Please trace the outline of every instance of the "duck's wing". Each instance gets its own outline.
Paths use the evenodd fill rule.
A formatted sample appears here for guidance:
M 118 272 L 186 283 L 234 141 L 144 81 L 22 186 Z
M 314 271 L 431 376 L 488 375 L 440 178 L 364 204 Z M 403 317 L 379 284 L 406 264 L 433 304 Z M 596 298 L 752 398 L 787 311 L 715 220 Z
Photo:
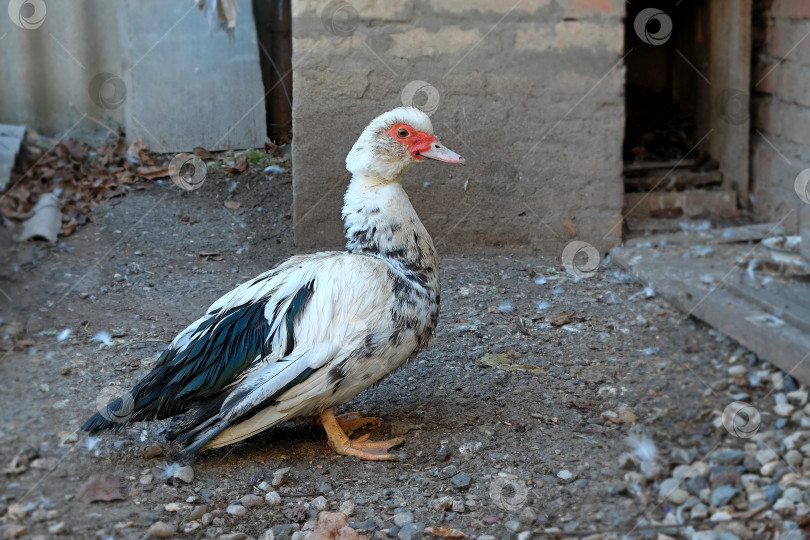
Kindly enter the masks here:
M 378 258 L 340 253 L 325 253 L 295 257 L 273 270 L 243 284 L 214 303 L 204 316 L 180 333 L 159 358 L 154 369 L 132 389 L 129 395 L 112 402 L 82 426 L 86 431 L 95 431 L 116 424 L 115 419 L 146 420 L 165 418 L 184 413 L 184 418 L 174 427 L 182 439 L 193 440 L 188 451 L 194 451 L 234 421 L 248 414 L 308 377 L 339 354 L 349 338 L 342 334 L 363 328 L 364 324 L 358 317 L 380 317 L 392 295 L 380 290 L 369 290 L 369 283 L 387 279 L 387 264 Z

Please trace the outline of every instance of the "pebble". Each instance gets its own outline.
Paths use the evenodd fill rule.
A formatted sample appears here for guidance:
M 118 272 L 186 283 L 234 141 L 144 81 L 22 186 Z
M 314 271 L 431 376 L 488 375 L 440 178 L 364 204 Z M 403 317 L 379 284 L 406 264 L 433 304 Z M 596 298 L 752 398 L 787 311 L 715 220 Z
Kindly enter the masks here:
M 776 502 L 773 506 L 773 510 L 777 512 L 784 517 L 788 517 L 792 516 L 795 512 L 795 504 L 791 501 L 783 497 L 776 501 Z
M 574 476 L 572 472 L 566 469 L 563 469 L 557 473 L 557 477 L 564 481 L 572 480 L 573 476 Z
M 394 515 L 393 521 L 396 526 L 401 528 L 404 525 L 408 523 L 414 522 L 414 516 L 412 512 L 406 512 L 401 512 Z
M 746 455 L 744 451 L 736 449 L 721 449 L 714 454 L 714 458 L 719 465 L 737 465 L 743 462 Z
M 802 491 L 795 487 L 790 487 L 785 489 L 783 493 L 782 497 L 792 502 L 797 504 L 801 502 L 803 497 L 802 496 Z
M 285 483 L 288 478 L 290 471 L 290 467 L 286 467 L 277 470 L 273 473 L 272 486 L 277 488 L 281 486 Z
M 330 504 L 328 500 L 323 496 L 317 496 L 311 503 L 311 508 L 312 508 L 319 512 L 330 509 Z
M 190 521 L 199 521 L 208 511 L 208 506 L 209 505 L 205 504 L 195 506 L 189 515 L 187 519 Z
M 226 507 L 226 513 L 239 517 L 243 516 L 247 513 L 247 509 L 243 506 L 238 504 L 232 504 Z
M 789 417 L 797 410 L 795 406 L 789 403 L 781 403 L 774 406 L 773 410 L 776 415 L 782 417 Z
M 281 498 L 279 494 L 275 491 L 270 491 L 265 495 L 264 499 L 267 504 L 271 506 L 276 506 L 281 504 Z
M 50 471 L 54 470 L 58 466 L 59 462 L 56 458 L 38 458 L 31 461 L 29 466 L 33 469 Z
M 471 483 L 472 478 L 468 473 L 460 472 L 451 478 L 451 482 L 454 488 L 458 490 L 465 490 L 469 488 Z
M 15 524 L 8 524 L 0 526 L 0 537 L 3 540 L 10 540 L 24 535 L 28 533 L 28 529 L 26 526 Z
M 464 501 L 460 499 L 453 500 L 453 501 L 451 509 L 453 512 L 460 513 L 464 513 L 466 510 Z
M 770 477 L 774 474 L 775 470 L 779 467 L 780 463 L 779 461 L 772 461 L 767 463 L 762 466 L 760 470 L 760 474 L 765 477 Z
M 425 524 L 420 522 L 410 522 L 401 527 L 397 535 L 400 540 L 414 540 L 421 539 L 423 536 Z
M 213 514 L 209 513 L 205 513 L 201 516 L 200 521 L 200 523 L 204 526 L 208 527 L 212 522 L 214 518 L 213 519 Z
M 535 510 L 528 506 L 524 507 L 519 516 L 519 521 L 523 524 L 528 526 L 533 525 L 537 518 L 537 514 Z
M 148 528 L 147 532 L 157 538 L 169 538 L 175 535 L 176 531 L 174 526 L 162 521 L 157 521 Z
M 191 484 L 194 479 L 194 472 L 192 466 L 181 466 L 174 472 L 173 477 L 187 484 Z
M 803 460 L 803 456 L 802 453 L 794 449 L 787 452 L 785 456 L 785 460 L 790 464 L 797 467 L 801 465 Z
M 144 459 L 150 459 L 155 458 L 163 454 L 163 449 L 161 445 L 149 445 L 142 448 L 141 452 Z M 193 471 L 192 473 L 192 479 L 193 477 Z
M 729 503 L 738 492 L 736 488 L 727 485 L 723 485 L 712 491 L 710 500 L 713 507 L 722 507 Z
M 374 531 L 377 527 L 376 522 L 372 516 L 364 521 L 360 522 L 349 522 L 349 524 L 353 529 L 369 531 Z
M 339 511 L 347 516 L 351 516 L 354 514 L 356 505 L 353 500 L 345 500 L 340 506 Z
M 49 526 L 48 529 L 49 534 L 56 535 L 64 534 L 68 530 L 64 522 L 59 522 Z
M 448 496 L 443 496 L 433 501 L 432 507 L 438 512 L 441 512 L 448 509 L 452 508 L 452 497 Z
M 257 495 L 252 494 L 248 494 L 244 496 L 240 499 L 241 505 L 247 508 L 255 507 L 263 505 L 264 499 Z
M 238 532 L 225 534 L 220 535 L 218 540 L 244 540 L 248 537 L 245 533 Z

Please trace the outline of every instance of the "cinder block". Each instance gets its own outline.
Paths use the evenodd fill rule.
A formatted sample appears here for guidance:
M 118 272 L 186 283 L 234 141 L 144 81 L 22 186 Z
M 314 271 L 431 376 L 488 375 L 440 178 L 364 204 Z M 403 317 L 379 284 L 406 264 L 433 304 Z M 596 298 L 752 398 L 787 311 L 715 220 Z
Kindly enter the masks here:
M 782 18 L 801 19 L 810 19 L 810 3 L 806 0 L 773 0 L 771 7 L 771 12 L 774 17 Z

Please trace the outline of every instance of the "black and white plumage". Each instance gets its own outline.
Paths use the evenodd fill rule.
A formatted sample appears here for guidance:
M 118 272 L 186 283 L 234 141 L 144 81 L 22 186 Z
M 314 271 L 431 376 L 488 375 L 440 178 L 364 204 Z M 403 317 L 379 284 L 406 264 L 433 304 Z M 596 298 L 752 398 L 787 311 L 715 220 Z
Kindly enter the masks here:
M 319 415 L 335 451 L 367 459 L 391 459 L 386 450 L 395 443 L 373 443 L 364 439 L 350 441 L 337 426 L 332 410 L 397 369 L 427 345 L 438 321 L 440 294 L 438 259 L 432 240 L 417 215 L 399 181 L 405 169 L 425 158 L 464 164 L 464 159 L 438 144 L 427 115 L 415 108 L 399 108 L 377 117 L 363 132 L 345 161 L 352 175 L 343 210 L 348 251 L 297 256 L 234 289 L 215 302 L 202 317 L 181 332 L 160 356 L 154 369 L 131 389 L 132 411 L 128 421 L 161 419 L 181 415 L 175 421 L 172 434 L 187 445 L 184 454 L 235 443 L 279 423 L 296 418 Z M 83 429 L 92 432 L 114 425 L 125 404 L 121 398 L 110 403 L 84 424 Z

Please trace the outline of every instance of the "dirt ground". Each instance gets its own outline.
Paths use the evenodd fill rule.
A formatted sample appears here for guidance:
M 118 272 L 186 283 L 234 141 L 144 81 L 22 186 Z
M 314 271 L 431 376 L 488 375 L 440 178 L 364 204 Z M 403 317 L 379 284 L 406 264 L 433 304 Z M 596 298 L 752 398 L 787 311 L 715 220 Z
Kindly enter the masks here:
M 0 477 L 0 524 L 26 527 L 28 537 L 62 534 L 74 538 L 144 538 L 150 525 L 159 520 L 175 525 L 188 518 L 188 506 L 206 504 L 214 522 L 178 536 L 197 539 L 238 532 L 257 539 L 273 526 L 306 523 L 315 513 L 314 499 L 322 494 L 333 509 L 353 501 L 352 526 L 371 537 L 397 536 L 393 516 L 406 511 L 426 526 L 447 525 L 472 537 L 505 535 L 554 528 L 573 536 L 603 531 L 643 536 L 638 524 L 662 520 L 668 509 L 654 489 L 634 488 L 625 478 L 628 433 L 641 430 L 655 441 L 664 468 L 702 458 L 719 446 L 743 447 L 743 442 L 711 422 L 732 398 L 707 392 L 707 386 L 726 378 L 727 359 L 744 351 L 697 320 L 686 317 L 607 263 L 594 277 L 576 281 L 562 270 L 558 256 L 540 256 L 513 248 L 467 252 L 441 245 L 443 290 L 440 324 L 431 345 L 417 359 L 340 409 L 361 411 L 383 420 L 371 438 L 405 435 L 397 463 L 370 463 L 332 454 L 321 431 L 305 423 L 280 426 L 235 446 L 198 455 L 191 463 L 196 475 L 190 485 L 164 476 L 176 447 L 164 442 L 164 424 L 134 424 L 94 439 L 75 431 L 94 412 L 99 391 L 111 385 L 127 389 L 148 371 L 164 345 L 220 295 L 293 254 L 290 175 L 244 174 L 233 194 L 220 172 L 197 191 L 187 193 L 168 183 L 147 183 L 146 188 L 98 206 L 92 222 L 55 246 L 13 245 L 7 229 L 0 229 L 1 336 L 20 345 L 0 359 L 0 467 L 8 468 L 18 454 L 41 459 Z M 265 495 L 257 486 L 282 467 L 291 467 L 288 480 L 277 489 L 282 504 L 250 507 L 244 516 L 232 516 L 224 510 L 247 494 Z M 85 503 L 75 496 L 80 486 L 94 473 L 109 473 L 120 482 L 122 501 Z M 142 447 L 162 444 L 163 455 L 145 459 Z M 104 330 L 112 336 L 108 346 L 91 338 Z M 179 513 L 165 510 L 168 503 L 182 503 Z M 223 206 L 226 199 L 241 203 L 237 210 Z M 275 528 L 277 539 L 296 528 Z M 750 389 L 753 402 L 767 390 Z M 58 335 L 66 328 L 73 332 L 61 342 Z M 774 421 L 763 411 L 763 425 Z

